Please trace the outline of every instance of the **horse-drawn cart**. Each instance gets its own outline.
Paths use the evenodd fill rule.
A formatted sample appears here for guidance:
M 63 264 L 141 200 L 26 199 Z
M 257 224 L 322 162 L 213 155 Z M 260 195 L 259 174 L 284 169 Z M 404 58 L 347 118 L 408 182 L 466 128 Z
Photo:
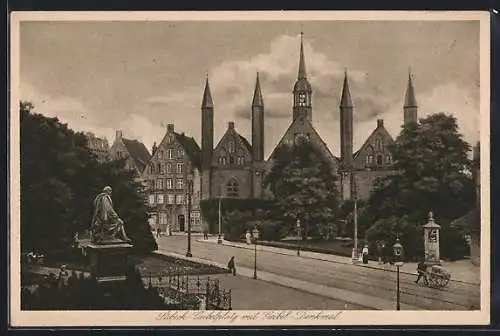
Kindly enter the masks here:
M 439 289 L 446 287 L 449 282 L 451 278 L 451 274 L 447 270 L 441 266 L 437 265 L 432 266 L 427 268 L 424 277 L 424 282 L 427 287 Z

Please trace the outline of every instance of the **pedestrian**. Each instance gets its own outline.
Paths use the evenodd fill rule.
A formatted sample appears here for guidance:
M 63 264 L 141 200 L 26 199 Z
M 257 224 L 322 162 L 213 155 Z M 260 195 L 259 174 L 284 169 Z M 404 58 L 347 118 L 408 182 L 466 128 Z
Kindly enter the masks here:
M 160 238 L 161 230 L 159 226 L 157 229 L 157 238 Z
M 417 266 L 417 278 L 414 282 L 418 284 L 419 280 L 423 277 L 425 278 L 425 274 L 427 269 L 427 265 L 425 263 L 424 259 L 421 259 Z
M 368 246 L 369 245 L 365 244 L 362 250 L 362 260 L 363 264 L 368 264 Z
M 235 265 L 234 256 L 232 256 L 228 263 L 228 268 L 232 273 L 234 277 L 236 274 L 236 269 Z
M 204 240 L 207 240 L 208 238 L 208 232 L 206 228 L 205 228 L 203 233 L 204 235 Z

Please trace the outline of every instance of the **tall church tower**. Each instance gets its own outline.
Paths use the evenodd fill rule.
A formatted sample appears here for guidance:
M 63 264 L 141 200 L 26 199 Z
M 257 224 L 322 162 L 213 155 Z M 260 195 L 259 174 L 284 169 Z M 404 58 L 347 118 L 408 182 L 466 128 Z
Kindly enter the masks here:
M 252 104 L 252 157 L 254 162 L 260 162 L 264 160 L 264 104 L 261 91 L 259 77 L 259 73 L 257 73 L 255 87 Z
M 407 87 L 405 96 L 404 109 L 404 125 L 411 123 L 417 123 L 417 119 L 418 107 L 417 102 L 415 96 L 414 87 L 413 87 L 411 71 L 410 70 L 409 74 Z
M 352 168 L 353 154 L 353 105 L 350 92 L 348 80 L 347 71 L 346 70 L 343 86 L 341 99 L 340 104 L 340 123 L 341 145 L 341 163 L 344 170 Z
M 213 151 L 214 125 L 214 107 L 209 85 L 208 76 L 207 77 L 201 107 L 202 119 L 201 117 L 202 123 L 201 128 L 202 132 L 201 149 L 202 175 L 201 191 L 202 199 L 206 199 L 210 198 L 211 178 L 211 166 Z
M 300 54 L 298 76 L 297 80 L 294 86 L 293 93 L 294 100 L 293 103 L 293 121 L 299 117 L 306 117 L 310 121 L 312 121 L 312 89 L 310 84 L 307 79 L 307 75 L 306 71 L 304 55 L 303 44 L 303 32 L 301 32 L 301 37 Z

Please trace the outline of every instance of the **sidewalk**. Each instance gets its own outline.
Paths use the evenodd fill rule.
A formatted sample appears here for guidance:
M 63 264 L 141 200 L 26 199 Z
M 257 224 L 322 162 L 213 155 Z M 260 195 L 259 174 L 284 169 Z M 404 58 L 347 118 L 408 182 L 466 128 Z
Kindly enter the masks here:
M 394 310 L 394 302 L 389 300 L 336 288 L 287 277 L 268 272 L 258 271 L 258 279 L 264 281 L 314 294 L 321 296 L 346 302 L 357 306 L 361 306 L 378 310 Z M 222 268 L 226 268 L 226 265 L 220 264 L 209 260 L 193 257 L 187 257 L 183 254 L 179 254 L 158 249 L 155 253 L 192 261 Z M 239 275 L 249 278 L 253 278 L 253 269 L 243 267 L 239 266 L 238 271 Z M 402 303 L 401 310 L 418 310 L 421 308 Z
M 451 281 L 480 285 L 480 270 L 478 266 L 474 266 L 469 260 L 460 260 L 462 261 L 450 262 L 443 262 L 443 267 L 447 269 L 451 274 Z M 300 257 L 352 265 L 352 258 L 306 251 L 300 250 Z M 289 255 L 296 255 L 297 251 L 288 249 L 261 245 L 259 245 L 259 250 L 278 254 Z M 392 272 L 396 272 L 396 267 L 390 264 L 380 265 L 374 261 L 369 261 L 368 264 L 357 263 L 356 266 L 377 269 Z M 417 263 L 406 263 L 400 267 L 400 272 L 408 274 L 416 275 Z M 253 245 L 248 245 L 244 243 L 238 243 L 223 240 L 223 245 L 230 246 L 238 248 L 253 249 Z M 196 242 L 217 244 L 217 237 L 209 237 L 209 240 L 200 239 L 196 239 Z

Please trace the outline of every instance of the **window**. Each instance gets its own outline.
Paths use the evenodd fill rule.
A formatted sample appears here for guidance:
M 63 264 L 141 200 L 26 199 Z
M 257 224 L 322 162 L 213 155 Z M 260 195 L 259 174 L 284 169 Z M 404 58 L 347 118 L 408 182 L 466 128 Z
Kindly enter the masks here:
M 167 163 L 166 168 L 166 172 L 169 173 L 171 172 L 172 168 L 170 163 Z
M 382 155 L 377 155 L 377 165 L 380 166 L 383 164 L 382 157 Z
M 163 204 L 164 200 L 164 196 L 163 194 L 159 194 L 158 196 L 157 194 L 157 203 L 159 204 Z
M 166 181 L 168 182 L 166 182 L 167 184 L 167 189 L 173 189 L 173 180 L 170 178 L 169 177 Z
M 184 183 L 183 179 L 177 179 L 176 184 L 177 189 L 183 189 L 184 187 Z
M 228 146 L 229 153 L 234 153 L 235 149 L 235 142 L 233 141 L 229 141 Z
M 373 155 L 367 155 L 365 161 L 366 165 L 370 165 L 373 164 Z
M 184 203 L 184 196 L 182 195 L 176 195 L 176 204 L 181 205 Z
M 237 164 L 240 165 L 244 165 L 245 161 L 245 157 L 243 156 L 238 156 L 237 160 Z
M 176 169 L 177 167 L 177 173 L 182 173 L 183 171 L 183 163 L 177 163 Z
M 385 160 L 386 164 L 390 164 L 391 162 L 391 156 L 390 155 L 386 155 L 385 158 Z
M 198 226 L 200 223 L 200 212 L 198 211 L 192 211 L 191 214 L 191 225 L 194 226 Z
M 222 165 L 226 165 L 226 163 L 227 161 L 225 156 L 220 156 L 218 160 L 219 164 Z
M 165 165 L 164 163 L 160 163 L 160 174 L 164 174 L 165 172 Z
M 178 153 L 179 158 L 182 158 L 184 155 L 184 149 L 180 149 L 179 148 Z
M 234 164 L 234 157 L 232 156 L 229 157 L 229 162 L 230 164 Z
M 175 195 L 173 195 L 169 194 L 167 198 L 167 203 L 170 204 L 174 204 L 175 202 Z
M 381 139 L 377 139 L 376 142 L 376 146 L 377 150 L 382 150 L 383 144 L 382 140 Z
M 162 179 L 158 179 L 157 181 L 156 179 L 156 188 L 161 190 L 162 189 L 164 188 L 163 181 Z
M 236 180 L 232 179 L 226 186 L 226 193 L 228 197 L 238 197 L 239 195 L 239 186 Z
M 155 196 L 156 195 L 153 194 L 149 195 L 149 203 L 150 205 L 154 205 L 155 203 Z
M 161 164 L 159 163 L 157 163 L 157 173 L 161 173 Z
M 159 158 L 157 159 L 161 159 L 162 157 L 163 151 L 158 151 L 157 157 Z
M 168 159 L 173 159 L 174 157 L 173 158 L 174 153 L 173 155 L 174 150 L 172 149 L 168 149 L 167 151 Z

